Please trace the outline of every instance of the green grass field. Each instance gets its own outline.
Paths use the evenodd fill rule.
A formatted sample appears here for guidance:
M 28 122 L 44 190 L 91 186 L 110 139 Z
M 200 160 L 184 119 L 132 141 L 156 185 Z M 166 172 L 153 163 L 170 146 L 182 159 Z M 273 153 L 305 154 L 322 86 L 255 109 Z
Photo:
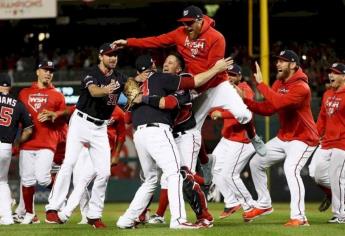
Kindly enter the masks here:
M 288 228 L 282 226 L 289 219 L 289 204 L 285 203 L 281 204 L 273 204 L 274 211 L 271 215 L 262 217 L 257 219 L 251 223 L 244 223 L 241 217 L 241 211 L 223 220 L 217 219 L 223 208 L 223 204 L 219 203 L 209 203 L 209 207 L 215 218 L 215 222 L 214 227 L 209 229 L 189 230 L 169 230 L 168 224 L 160 225 L 140 225 L 138 229 L 122 230 L 115 227 L 115 222 L 128 206 L 128 203 L 107 203 L 105 209 L 103 216 L 103 221 L 109 226 L 105 229 L 97 230 L 88 225 L 78 225 L 77 223 L 80 219 L 79 212 L 75 212 L 68 223 L 64 225 L 51 225 L 43 223 L 34 225 L 25 225 L 0 226 L 0 235 L 18 235 L 22 236 L 39 235 L 47 235 L 51 236 L 56 235 L 62 236 L 67 235 L 79 236 L 90 235 L 138 235 L 143 236 L 147 235 L 151 236 L 186 235 L 191 235 L 195 236 L 202 235 L 208 235 L 212 236 L 219 235 L 225 236 L 232 235 L 253 235 L 257 236 L 264 235 L 301 235 L 305 236 L 310 235 L 314 236 L 323 235 L 330 235 L 334 236 L 339 235 L 344 235 L 345 229 L 345 225 L 337 224 L 327 224 L 327 220 L 332 216 L 331 211 L 321 213 L 317 210 L 318 204 L 314 203 L 307 203 L 307 216 L 311 225 L 310 227 Z M 36 206 L 38 215 L 41 221 L 44 222 L 44 211 L 43 205 Z M 191 221 L 195 220 L 193 213 L 188 207 L 188 216 Z M 150 208 L 154 211 L 158 204 L 153 204 Z

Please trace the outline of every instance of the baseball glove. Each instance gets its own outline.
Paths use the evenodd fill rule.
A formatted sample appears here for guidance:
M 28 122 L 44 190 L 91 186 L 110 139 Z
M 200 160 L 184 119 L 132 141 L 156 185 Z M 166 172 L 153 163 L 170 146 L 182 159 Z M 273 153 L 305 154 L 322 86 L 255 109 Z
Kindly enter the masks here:
M 124 87 L 124 94 L 127 98 L 126 110 L 130 109 L 134 104 L 134 100 L 141 94 L 141 89 L 139 83 L 132 78 L 129 78 L 125 84 Z

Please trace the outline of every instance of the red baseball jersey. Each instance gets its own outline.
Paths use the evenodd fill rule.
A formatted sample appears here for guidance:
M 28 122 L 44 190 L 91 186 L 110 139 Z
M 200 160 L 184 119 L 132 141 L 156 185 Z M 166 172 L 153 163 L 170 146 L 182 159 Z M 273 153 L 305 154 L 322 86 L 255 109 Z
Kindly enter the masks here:
M 22 89 L 19 94 L 19 98 L 25 106 L 29 112 L 33 121 L 34 125 L 34 131 L 29 140 L 21 145 L 21 149 L 27 150 L 50 149 L 55 152 L 57 144 L 61 138 L 60 131 L 64 128 L 65 124 L 65 120 L 63 117 L 56 119 L 54 123 L 50 121 L 43 122 L 39 122 L 37 118 L 38 114 L 45 109 L 51 111 L 61 111 L 66 109 L 65 100 L 63 94 L 56 90 L 53 85 L 47 88 L 38 88 L 36 81 L 31 87 Z
M 199 37 L 194 40 L 190 40 L 183 25 L 172 31 L 158 36 L 142 38 L 131 38 L 127 39 L 128 46 L 134 47 L 151 48 L 168 47 L 176 44 L 177 50 L 184 58 L 187 72 L 195 75 L 211 68 L 219 59 L 224 58 L 225 50 L 225 39 L 223 35 L 214 28 L 215 24 L 215 21 L 207 16 L 204 16 L 204 22 Z M 203 92 L 209 88 L 217 86 L 220 83 L 228 79 L 228 75 L 224 72 L 218 74 L 208 82 L 199 88 L 198 89 L 199 92 Z
M 299 140 L 304 142 L 309 145 L 314 146 L 318 144 L 319 137 L 311 111 L 310 105 L 311 99 L 311 92 L 308 83 L 308 79 L 305 73 L 304 73 L 300 67 L 293 76 L 287 81 L 276 80 L 272 86 L 272 89 L 263 83 L 258 84 L 257 88 L 266 99 L 264 102 L 257 102 L 249 99 L 245 99 L 245 102 L 253 112 L 263 115 L 271 115 L 277 111 L 280 124 L 280 127 L 277 135 L 281 140 L 286 141 Z
M 244 126 L 237 121 L 232 114 L 228 111 L 223 109 L 218 108 L 214 110 L 216 110 L 221 111 L 224 122 L 222 132 L 222 136 L 227 139 L 233 141 L 245 143 L 249 143 L 250 141 L 247 136 L 247 133 Z M 242 82 L 238 84 L 238 86 L 244 93 L 245 98 L 251 100 L 253 100 L 255 94 L 248 84 L 246 82 Z
M 122 109 L 118 106 L 116 106 L 111 116 L 110 121 L 111 122 L 107 130 L 109 141 L 111 149 L 112 151 L 115 147 L 115 141 L 118 142 L 124 142 L 125 140 L 126 135 L 125 120 L 125 114 Z
M 345 87 L 344 87 L 337 91 L 332 90 L 334 89 L 327 90 L 324 94 L 322 101 L 321 108 L 318 118 L 317 123 L 317 129 L 321 137 L 321 145 L 323 149 L 337 148 L 345 150 Z

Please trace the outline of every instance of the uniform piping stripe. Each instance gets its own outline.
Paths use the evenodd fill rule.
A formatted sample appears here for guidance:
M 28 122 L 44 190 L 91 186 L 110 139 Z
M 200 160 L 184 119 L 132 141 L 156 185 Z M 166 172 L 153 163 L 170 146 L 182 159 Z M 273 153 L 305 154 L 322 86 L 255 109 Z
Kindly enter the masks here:
M 301 189 L 300 185 L 296 171 L 297 171 L 297 168 L 299 165 L 304 156 L 305 153 L 309 151 L 308 150 L 309 146 L 307 146 L 305 150 L 301 156 L 295 168 L 294 173 L 298 187 L 299 194 L 298 195 L 299 199 L 298 200 L 298 209 L 301 215 L 302 213 L 302 212 L 300 208 L 301 200 L 300 195 L 301 197 Z
M 341 207 L 342 203 L 341 200 L 343 195 L 344 197 L 344 193 L 342 193 L 341 183 L 340 179 L 341 179 L 342 172 L 344 171 L 345 161 L 344 159 L 342 166 L 339 176 L 338 181 L 339 179 L 339 191 L 340 189 L 339 194 L 340 192 L 339 200 L 340 198 L 339 212 L 341 212 Z
M 195 146 L 196 142 L 195 141 L 195 136 L 193 133 L 192 137 L 193 135 L 193 150 L 191 154 L 192 156 L 191 157 L 191 161 L 189 169 L 192 171 L 193 163 L 193 158 L 194 160 L 193 156 L 194 158 Z
M 165 129 L 164 132 L 171 146 L 171 148 L 173 152 L 175 158 L 175 162 L 177 167 L 178 173 L 177 171 L 178 175 L 178 190 L 179 206 L 179 218 L 183 217 L 182 216 L 181 210 L 182 206 L 180 199 L 181 199 L 181 194 L 182 194 L 179 187 L 180 185 L 181 180 L 179 172 L 180 171 L 179 168 L 178 162 L 176 156 L 175 151 L 172 144 L 171 140 L 170 140 L 168 135 Z

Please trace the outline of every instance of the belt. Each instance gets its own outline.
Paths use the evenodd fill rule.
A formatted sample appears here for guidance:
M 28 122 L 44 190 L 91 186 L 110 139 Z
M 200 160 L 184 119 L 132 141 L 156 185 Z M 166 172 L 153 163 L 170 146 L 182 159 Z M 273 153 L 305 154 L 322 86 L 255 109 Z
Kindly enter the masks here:
M 136 130 L 148 127 L 159 127 L 161 126 L 157 123 L 150 123 L 146 124 L 137 126 Z
M 84 113 L 78 111 L 77 114 L 80 117 L 85 119 L 90 122 L 91 122 L 96 125 L 99 126 L 103 125 L 105 122 L 106 121 L 102 120 L 95 119 Z
M 173 137 L 175 138 L 179 138 L 178 137 L 183 135 L 187 133 L 185 131 L 181 131 L 179 132 L 173 133 Z
M 0 143 L 7 144 L 13 144 L 11 142 L 5 141 L 1 141 L 0 139 Z

